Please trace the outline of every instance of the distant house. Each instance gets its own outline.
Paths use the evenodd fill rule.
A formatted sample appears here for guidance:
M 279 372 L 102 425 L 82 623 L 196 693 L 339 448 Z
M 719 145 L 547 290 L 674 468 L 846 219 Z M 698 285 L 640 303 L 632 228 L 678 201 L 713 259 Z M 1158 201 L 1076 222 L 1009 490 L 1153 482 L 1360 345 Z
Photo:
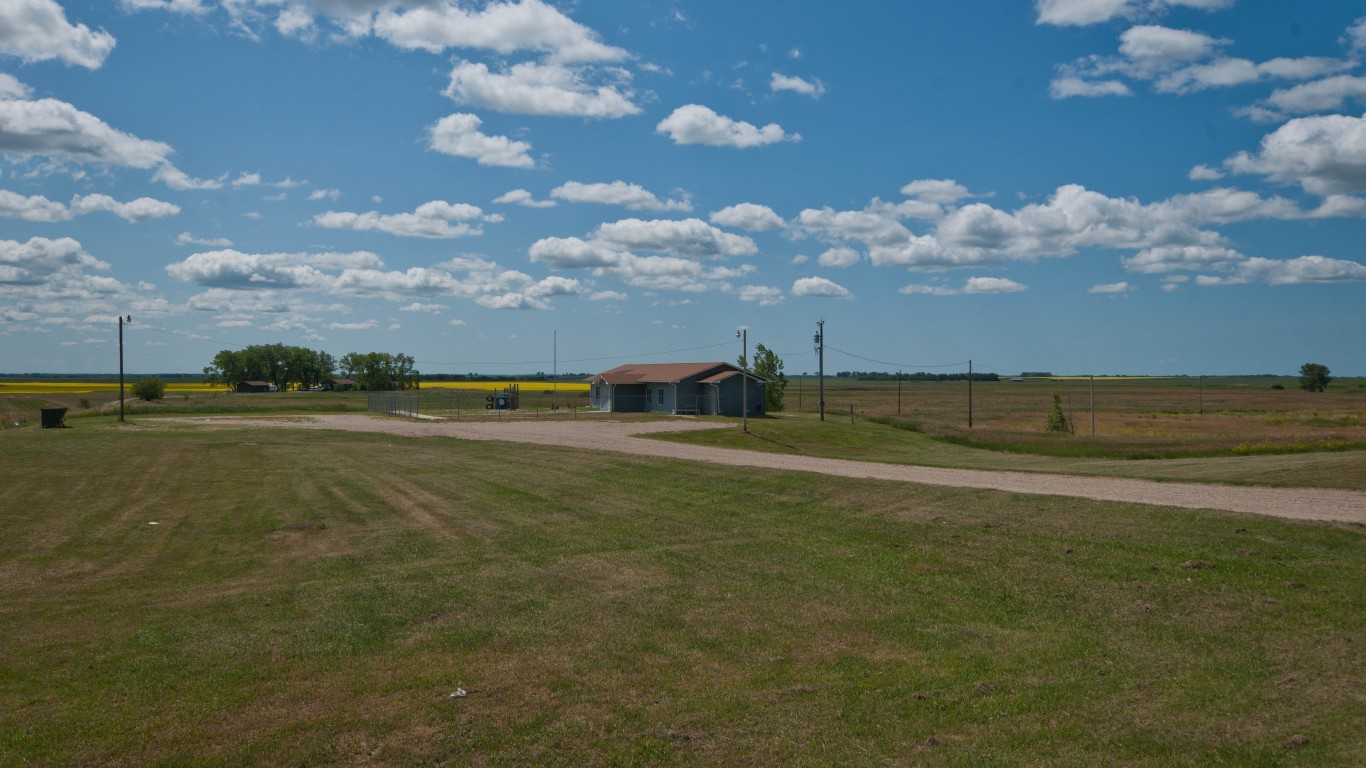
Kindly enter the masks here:
M 590 385 L 590 406 L 609 412 L 660 412 L 678 415 L 686 414 L 741 416 L 747 404 L 749 415 L 764 413 L 764 393 L 766 381 L 731 364 L 720 362 L 701 363 L 633 364 L 620 366 L 588 378 Z
M 322 388 L 326 391 L 351 391 L 357 389 L 357 384 L 354 380 L 347 378 L 332 378 L 325 381 Z
M 264 381 L 247 381 L 237 384 L 236 393 L 262 393 L 274 391 L 275 389 L 274 385 Z

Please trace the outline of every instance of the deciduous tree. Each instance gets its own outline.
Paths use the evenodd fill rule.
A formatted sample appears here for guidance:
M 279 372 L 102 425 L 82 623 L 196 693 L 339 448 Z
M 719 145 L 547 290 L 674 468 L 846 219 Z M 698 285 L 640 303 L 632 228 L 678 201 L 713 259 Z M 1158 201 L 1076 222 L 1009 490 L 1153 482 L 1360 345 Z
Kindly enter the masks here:
M 1316 363 L 1305 363 L 1300 370 L 1300 384 L 1301 388 L 1311 392 L 1323 392 L 1332 379 L 1328 366 Z
M 783 361 L 770 349 L 761 343 L 755 346 L 752 369 L 742 354 L 737 361 L 740 367 L 767 381 L 765 388 L 765 412 L 777 412 L 784 409 L 784 394 L 788 381 L 783 371 Z

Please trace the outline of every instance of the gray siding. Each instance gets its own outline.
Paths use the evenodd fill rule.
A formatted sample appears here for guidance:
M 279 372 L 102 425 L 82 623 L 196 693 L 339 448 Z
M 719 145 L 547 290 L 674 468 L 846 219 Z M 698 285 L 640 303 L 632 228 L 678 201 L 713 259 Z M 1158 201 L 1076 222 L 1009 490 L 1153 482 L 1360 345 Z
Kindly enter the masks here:
M 763 413 L 764 385 L 737 374 L 716 384 L 701 384 L 698 379 L 706 378 L 720 368 L 713 368 L 692 378 L 682 380 L 676 384 L 656 382 L 633 384 L 609 385 L 602 381 L 590 382 L 589 402 L 593 407 L 612 412 L 696 413 L 704 415 L 742 416 L 743 385 L 748 384 L 748 415 L 757 416 Z

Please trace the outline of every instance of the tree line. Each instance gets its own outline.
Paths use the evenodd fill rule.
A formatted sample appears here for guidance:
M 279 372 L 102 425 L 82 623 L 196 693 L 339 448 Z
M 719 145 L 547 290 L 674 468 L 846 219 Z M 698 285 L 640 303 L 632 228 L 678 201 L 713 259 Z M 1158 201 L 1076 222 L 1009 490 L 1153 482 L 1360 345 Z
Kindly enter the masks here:
M 970 377 L 967 373 L 934 373 L 920 372 L 910 373 L 906 372 L 900 373 L 852 371 L 843 371 L 835 374 L 837 378 L 850 378 L 860 381 L 906 381 L 929 382 L 965 381 Z M 999 381 L 999 375 L 995 373 L 983 373 L 975 372 L 971 374 L 972 381 L 986 381 L 990 382 Z
M 338 360 L 327 352 L 276 343 L 263 345 L 253 345 L 237 350 L 222 350 L 214 356 L 210 365 L 203 369 L 204 383 L 234 389 L 247 381 L 264 381 L 283 391 L 316 387 L 337 376 L 353 379 L 359 389 L 372 390 L 417 389 L 419 385 L 419 374 L 412 357 L 401 353 L 349 353 Z

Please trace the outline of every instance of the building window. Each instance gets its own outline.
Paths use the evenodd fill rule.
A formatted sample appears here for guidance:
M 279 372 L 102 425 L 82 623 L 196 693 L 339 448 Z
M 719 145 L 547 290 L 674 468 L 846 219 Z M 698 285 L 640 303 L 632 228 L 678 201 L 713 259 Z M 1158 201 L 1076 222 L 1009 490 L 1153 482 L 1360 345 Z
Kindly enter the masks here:
M 658 390 L 658 399 L 657 401 L 659 405 L 664 405 L 664 388 L 660 387 Z

